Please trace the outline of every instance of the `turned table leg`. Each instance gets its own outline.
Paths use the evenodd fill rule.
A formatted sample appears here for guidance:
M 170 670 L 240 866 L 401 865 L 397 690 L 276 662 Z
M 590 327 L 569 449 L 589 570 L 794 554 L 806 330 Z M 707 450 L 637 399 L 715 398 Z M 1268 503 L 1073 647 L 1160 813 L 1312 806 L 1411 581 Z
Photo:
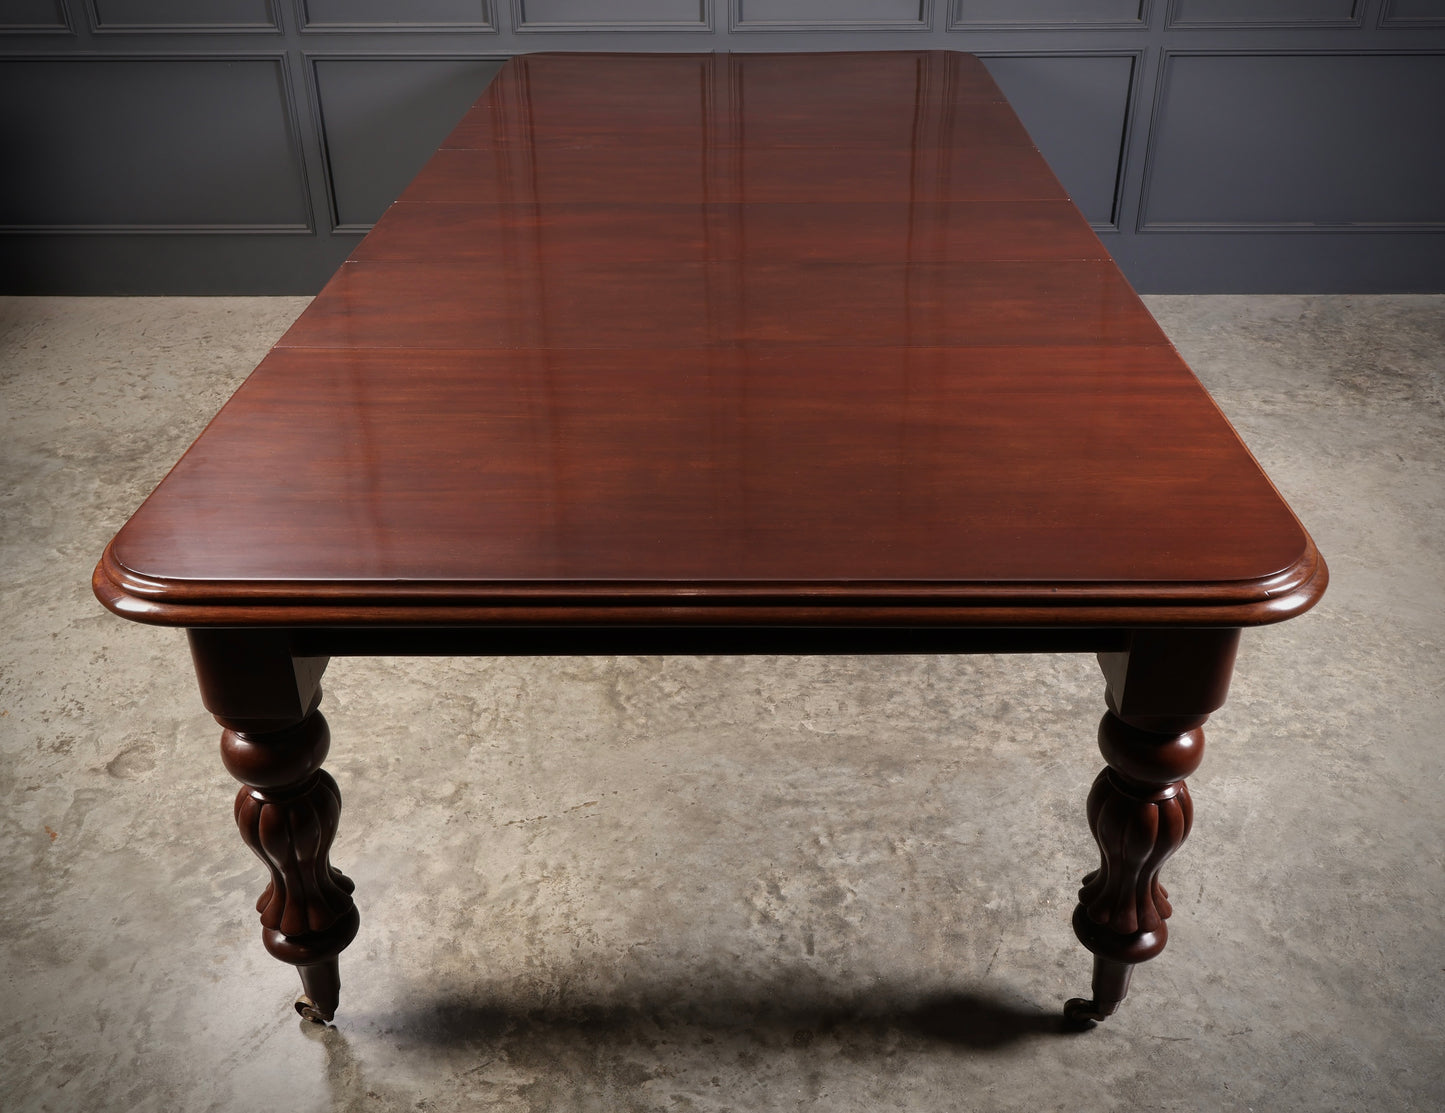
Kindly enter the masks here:
M 1108 708 L 1099 727 L 1099 746 L 1107 764 L 1094 783 L 1087 801 L 1088 824 L 1100 851 L 1100 867 L 1084 878 L 1073 920 L 1076 937 L 1095 956 L 1091 999 L 1075 998 L 1065 1004 L 1065 1019 L 1080 1024 L 1101 1020 L 1116 1011 L 1128 992 L 1134 966 L 1157 956 L 1165 947 L 1172 908 L 1158 875 L 1165 861 L 1183 844 L 1192 826 L 1193 806 L 1184 780 L 1198 768 L 1204 754 L 1203 722 L 1225 701 L 1239 630 L 1135 631 L 1128 651 L 1099 655 L 1106 679 Z
M 320 767 L 329 747 L 329 731 L 321 713 L 313 708 L 298 724 L 281 730 L 261 733 L 225 729 L 220 747 L 226 768 L 242 785 L 235 802 L 235 815 L 243 840 L 270 870 L 270 880 L 257 903 L 264 945 L 273 957 L 298 967 L 304 991 L 295 1008 L 307 1019 L 323 1022 L 333 1020 L 339 999 L 338 954 L 355 939 L 360 919 L 352 899 L 353 883 L 330 864 L 328 855 L 340 818 L 340 795 L 334 779 Z
M 353 884 L 328 859 L 340 816 L 340 794 L 334 779 L 321 767 L 329 748 L 329 729 L 318 707 L 326 659 L 292 657 L 285 631 L 192 630 L 189 638 L 205 704 L 222 726 L 221 755 L 226 768 L 241 784 L 233 811 L 243 840 L 266 866 L 271 876 L 256 905 L 261 919 L 263 944 L 272 956 L 298 968 L 303 989 L 295 1008 L 306 1019 L 324 1023 L 334 1018 L 339 997 L 338 955 L 352 942 L 359 928 L 359 915 L 351 896 Z

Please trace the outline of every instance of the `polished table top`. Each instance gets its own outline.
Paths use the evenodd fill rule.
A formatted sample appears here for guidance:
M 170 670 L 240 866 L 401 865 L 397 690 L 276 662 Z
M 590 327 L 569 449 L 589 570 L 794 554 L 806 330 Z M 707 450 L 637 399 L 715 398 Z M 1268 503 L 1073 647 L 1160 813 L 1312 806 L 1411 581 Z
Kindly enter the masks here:
M 512 59 L 417 178 L 113 542 L 97 572 L 97 590 L 110 607 L 139 620 L 178 625 L 633 622 L 1241 626 L 1287 618 L 1318 598 L 1325 574 L 1311 541 L 1075 210 L 982 65 L 968 54 L 920 52 L 846 55 L 531 55 Z
M 1184 781 L 1203 757 L 1203 722 L 1225 699 L 1241 626 L 1289 618 L 1319 598 L 1328 576 L 1309 538 L 1101 248 L 976 58 L 945 52 L 864 55 L 528 56 L 511 61 L 451 137 L 108 548 L 94 577 L 100 599 L 128 618 L 186 626 L 204 704 L 223 726 L 222 761 L 239 782 L 237 827 L 272 875 L 257 905 L 266 950 L 301 971 L 300 1015 L 329 1022 L 339 1006 L 339 956 L 360 928 L 351 882 L 328 861 L 340 814 L 339 787 L 321 767 L 330 746 L 319 682 L 331 654 L 1097 651 L 1109 706 L 1097 735 L 1107 763 L 1086 804 L 1101 863 L 1083 882 L 1073 930 L 1095 961 L 1091 995 L 1064 1006 L 1069 1024 L 1092 1024 L 1118 1009 L 1136 966 L 1163 950 L 1171 908 L 1157 874 L 1188 834 L 1193 810 Z

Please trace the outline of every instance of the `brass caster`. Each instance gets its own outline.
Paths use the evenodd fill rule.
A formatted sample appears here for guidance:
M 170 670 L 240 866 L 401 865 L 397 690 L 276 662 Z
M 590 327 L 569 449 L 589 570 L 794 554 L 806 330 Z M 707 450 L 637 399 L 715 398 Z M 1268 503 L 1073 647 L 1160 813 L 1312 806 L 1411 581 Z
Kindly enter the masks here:
M 1101 1021 L 1114 1012 L 1116 1007 L 1102 1007 L 1094 1000 L 1075 998 L 1067 1001 L 1064 1007 L 1064 1021 L 1069 1027 L 1084 1030 L 1094 1027 L 1097 1022 Z
M 325 1025 L 334 1018 L 334 1012 L 329 1013 L 325 1012 L 308 996 L 304 994 L 297 998 L 294 1004 L 297 1012 L 304 1019 L 318 1024 Z

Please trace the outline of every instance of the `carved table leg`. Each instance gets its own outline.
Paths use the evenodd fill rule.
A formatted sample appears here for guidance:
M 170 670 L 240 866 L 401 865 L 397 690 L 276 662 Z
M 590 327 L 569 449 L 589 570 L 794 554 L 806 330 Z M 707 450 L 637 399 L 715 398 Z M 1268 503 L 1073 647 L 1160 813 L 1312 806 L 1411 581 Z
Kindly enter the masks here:
M 1066 1005 L 1065 1014 L 1070 1021 L 1099 1020 L 1115 1012 L 1126 994 L 1134 965 L 1159 955 L 1167 940 L 1167 920 L 1172 910 L 1158 876 L 1162 865 L 1186 839 L 1192 822 L 1192 804 L 1183 779 L 1199 766 L 1205 744 L 1201 728 L 1174 733 L 1159 733 L 1133 727 L 1111 711 L 1105 715 L 1099 730 L 1100 746 L 1109 765 L 1096 779 L 1086 804 L 1090 827 L 1101 853 L 1100 868 L 1085 877 L 1072 923 L 1079 939 L 1095 956 L 1093 1000 L 1073 999 Z
M 1099 727 L 1099 745 L 1107 764 L 1094 783 L 1086 803 L 1089 825 L 1100 852 L 1100 868 L 1085 876 L 1072 922 L 1077 938 L 1095 957 L 1091 999 L 1074 998 L 1065 1005 L 1065 1020 L 1081 1025 L 1113 1015 L 1127 994 L 1134 966 L 1157 956 L 1166 946 L 1171 906 L 1159 876 L 1162 865 L 1186 841 L 1194 812 L 1184 779 L 1198 769 L 1204 750 L 1203 722 L 1225 699 L 1239 631 L 1136 631 L 1128 652 L 1099 655 L 1108 683 L 1108 710 Z
M 273 957 L 298 967 L 303 991 L 295 1006 L 302 1017 L 319 1022 L 332 1020 L 337 1009 L 340 984 L 337 956 L 356 936 L 360 918 L 352 899 L 353 883 L 330 864 L 329 851 L 338 827 L 341 801 L 336 782 L 321 767 L 329 748 L 329 729 L 319 710 L 320 680 L 327 659 L 292 656 L 287 631 L 207 629 L 188 632 L 204 703 L 223 727 L 221 757 L 228 771 L 242 784 L 235 801 L 235 817 L 243 839 L 270 871 L 270 880 L 257 903 L 264 945 Z
M 220 747 L 226 768 L 243 785 L 235 800 L 235 816 L 243 839 L 269 869 L 271 879 L 258 901 L 264 946 L 276 959 L 298 966 L 304 992 L 295 1005 L 306 1019 L 323 1022 L 334 1018 L 339 998 L 338 954 L 355 938 L 360 918 L 351 897 L 353 883 L 330 864 L 328 856 L 340 816 L 340 795 L 334 779 L 320 767 L 329 747 L 329 731 L 320 711 L 312 709 L 300 723 L 280 731 L 256 733 L 225 729 Z

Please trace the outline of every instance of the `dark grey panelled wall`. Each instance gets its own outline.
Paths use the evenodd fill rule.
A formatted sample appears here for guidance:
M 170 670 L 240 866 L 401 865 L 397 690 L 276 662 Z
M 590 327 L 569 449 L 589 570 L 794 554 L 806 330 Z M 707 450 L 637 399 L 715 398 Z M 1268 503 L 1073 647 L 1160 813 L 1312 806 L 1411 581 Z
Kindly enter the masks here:
M 1445 291 L 1445 0 L 0 0 L 0 291 L 166 293 L 315 292 L 509 55 L 540 50 L 709 51 L 956 49 L 982 54 L 1050 162 L 1135 284 L 1143 291 Z

